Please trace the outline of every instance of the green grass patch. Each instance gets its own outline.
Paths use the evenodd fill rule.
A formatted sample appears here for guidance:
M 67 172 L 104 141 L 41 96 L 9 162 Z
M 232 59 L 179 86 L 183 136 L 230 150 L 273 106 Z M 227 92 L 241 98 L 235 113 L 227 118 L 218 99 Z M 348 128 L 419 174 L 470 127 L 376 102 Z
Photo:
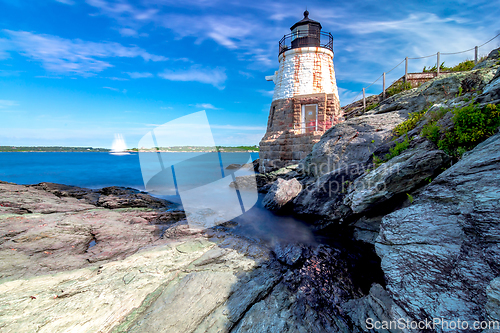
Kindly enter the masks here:
M 370 104 L 366 109 L 366 111 L 369 111 L 379 106 L 379 103 L 373 103 L 375 104 Z

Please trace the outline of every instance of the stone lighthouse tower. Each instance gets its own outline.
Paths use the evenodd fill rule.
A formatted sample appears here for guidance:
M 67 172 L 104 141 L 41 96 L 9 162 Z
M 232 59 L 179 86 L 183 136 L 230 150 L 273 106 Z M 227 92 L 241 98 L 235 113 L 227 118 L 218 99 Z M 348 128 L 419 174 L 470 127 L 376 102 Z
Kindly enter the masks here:
M 274 75 L 265 77 L 269 81 L 273 81 L 275 85 L 273 98 L 268 119 L 267 131 L 260 143 L 260 172 L 268 172 L 288 165 L 297 163 L 311 152 L 313 145 L 318 142 L 323 133 L 334 125 L 342 121 L 342 117 L 335 77 L 333 63 L 333 38 L 331 33 L 322 31 L 321 24 L 309 18 L 309 13 L 306 9 L 303 19 L 292 26 L 290 34 L 284 36 L 279 43 L 279 69 Z

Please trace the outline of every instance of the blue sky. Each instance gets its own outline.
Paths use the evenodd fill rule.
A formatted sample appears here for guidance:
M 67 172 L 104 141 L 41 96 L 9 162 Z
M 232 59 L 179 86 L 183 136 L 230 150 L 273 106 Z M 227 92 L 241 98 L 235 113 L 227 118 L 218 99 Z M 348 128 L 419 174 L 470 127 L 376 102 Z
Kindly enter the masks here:
M 52 145 L 110 147 L 115 133 L 122 133 L 129 147 L 135 147 L 142 136 L 156 126 L 196 111 L 206 110 L 217 145 L 258 144 L 265 131 L 274 85 L 263 78 L 278 69 L 278 41 L 302 15 L 306 5 L 311 18 L 321 22 L 324 30 L 333 33 L 335 46 L 334 66 L 342 105 L 348 104 L 360 91 L 407 56 L 416 57 L 441 52 L 462 51 L 483 43 L 500 32 L 498 3 L 494 1 L 344 1 L 267 1 L 263 2 L 190 0 L 0 0 L 0 145 Z M 410 72 L 422 70 L 423 66 L 435 64 L 435 58 L 410 61 Z M 455 64 L 464 59 L 473 57 L 473 52 L 452 56 L 441 56 L 446 65 Z M 402 65 L 387 76 L 389 84 L 405 73 Z M 480 54 L 486 54 L 500 44 L 499 38 L 480 49 Z M 369 89 L 367 93 L 380 93 L 380 81 Z

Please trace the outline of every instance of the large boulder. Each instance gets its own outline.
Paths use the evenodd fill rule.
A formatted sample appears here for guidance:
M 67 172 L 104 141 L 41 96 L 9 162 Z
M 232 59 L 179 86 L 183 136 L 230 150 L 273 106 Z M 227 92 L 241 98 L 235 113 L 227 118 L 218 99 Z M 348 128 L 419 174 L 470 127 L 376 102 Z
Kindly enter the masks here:
M 500 134 L 496 134 L 465 155 L 463 159 L 441 174 L 417 197 L 412 205 L 389 214 L 383 218 L 379 235 L 376 241 L 376 250 L 382 261 L 382 268 L 385 274 L 388 290 L 395 302 L 412 318 L 422 320 L 426 318 L 446 318 L 450 320 L 457 318 L 468 321 L 484 320 L 487 301 L 487 288 L 491 281 L 500 275 L 500 265 L 498 261 L 500 251 Z M 492 309 L 490 300 L 488 314 L 497 311 Z M 451 332 L 454 330 L 438 329 L 437 331 Z
M 273 184 L 263 200 L 263 206 L 272 211 L 278 211 L 282 209 L 292 200 L 297 196 L 302 189 L 302 184 L 294 178 L 289 180 L 285 180 L 279 177 Z
M 399 195 L 405 195 L 423 184 L 428 179 L 435 176 L 441 169 L 445 165 L 450 162 L 450 157 L 444 152 L 435 148 L 435 145 L 428 141 L 424 141 L 414 149 L 408 150 L 384 163 L 377 168 L 357 179 L 349 189 L 348 194 L 344 200 L 344 204 L 348 205 L 354 213 L 362 213 L 374 207 L 394 198 Z
M 298 165 L 292 165 L 267 173 L 262 174 L 257 172 L 255 175 L 249 175 L 236 177 L 235 181 L 231 182 L 228 186 L 241 190 L 253 190 L 257 188 L 259 192 L 267 193 L 267 192 L 275 181 L 279 178 L 282 178 L 287 180 L 295 177 L 298 175 L 296 171 Z

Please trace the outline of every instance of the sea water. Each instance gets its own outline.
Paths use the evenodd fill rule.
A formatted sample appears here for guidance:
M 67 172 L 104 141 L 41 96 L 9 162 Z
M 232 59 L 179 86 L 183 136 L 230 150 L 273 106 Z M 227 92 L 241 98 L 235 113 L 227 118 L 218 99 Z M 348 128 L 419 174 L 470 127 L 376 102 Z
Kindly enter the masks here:
M 11 152 L 5 153 L 0 153 L 0 180 L 20 184 L 34 184 L 42 182 L 49 182 L 91 188 L 100 188 L 110 186 L 132 187 L 141 190 L 145 190 L 138 153 L 132 153 L 128 155 L 114 155 L 102 152 Z M 247 160 L 249 153 L 222 153 L 221 156 L 224 169 L 231 164 Z M 176 164 L 181 161 L 189 161 L 192 156 L 196 156 L 196 153 L 162 153 L 165 163 Z M 204 175 L 194 162 L 190 174 L 192 183 L 205 184 Z M 250 153 L 252 159 L 258 159 L 258 153 Z M 189 163 L 184 163 L 184 168 L 190 169 Z
M 102 152 L 14 152 L 10 153 L 0 153 L 0 180 L 20 184 L 36 184 L 42 182 L 49 182 L 96 189 L 109 186 L 131 187 L 142 191 L 146 190 L 144 182 L 138 153 L 132 153 L 128 155 L 114 155 Z M 262 207 L 261 199 L 254 206 L 245 210 L 244 214 L 233 219 L 239 224 L 235 231 L 245 236 L 271 243 L 285 239 L 292 242 L 308 243 L 314 241 L 314 237 L 307 225 L 289 216 L 279 216 L 272 213 Z M 165 165 L 182 165 L 183 174 L 188 174 L 191 186 L 208 184 L 207 178 L 211 175 L 202 168 L 195 157 L 200 155 L 196 153 L 162 153 Z M 258 157 L 258 153 L 220 153 L 223 173 L 230 164 L 242 164 Z M 153 191 L 149 194 L 181 204 L 180 198 L 175 195 L 161 195 Z M 234 191 L 228 188 L 227 195 L 233 195 Z M 251 170 L 246 172 L 251 175 Z

